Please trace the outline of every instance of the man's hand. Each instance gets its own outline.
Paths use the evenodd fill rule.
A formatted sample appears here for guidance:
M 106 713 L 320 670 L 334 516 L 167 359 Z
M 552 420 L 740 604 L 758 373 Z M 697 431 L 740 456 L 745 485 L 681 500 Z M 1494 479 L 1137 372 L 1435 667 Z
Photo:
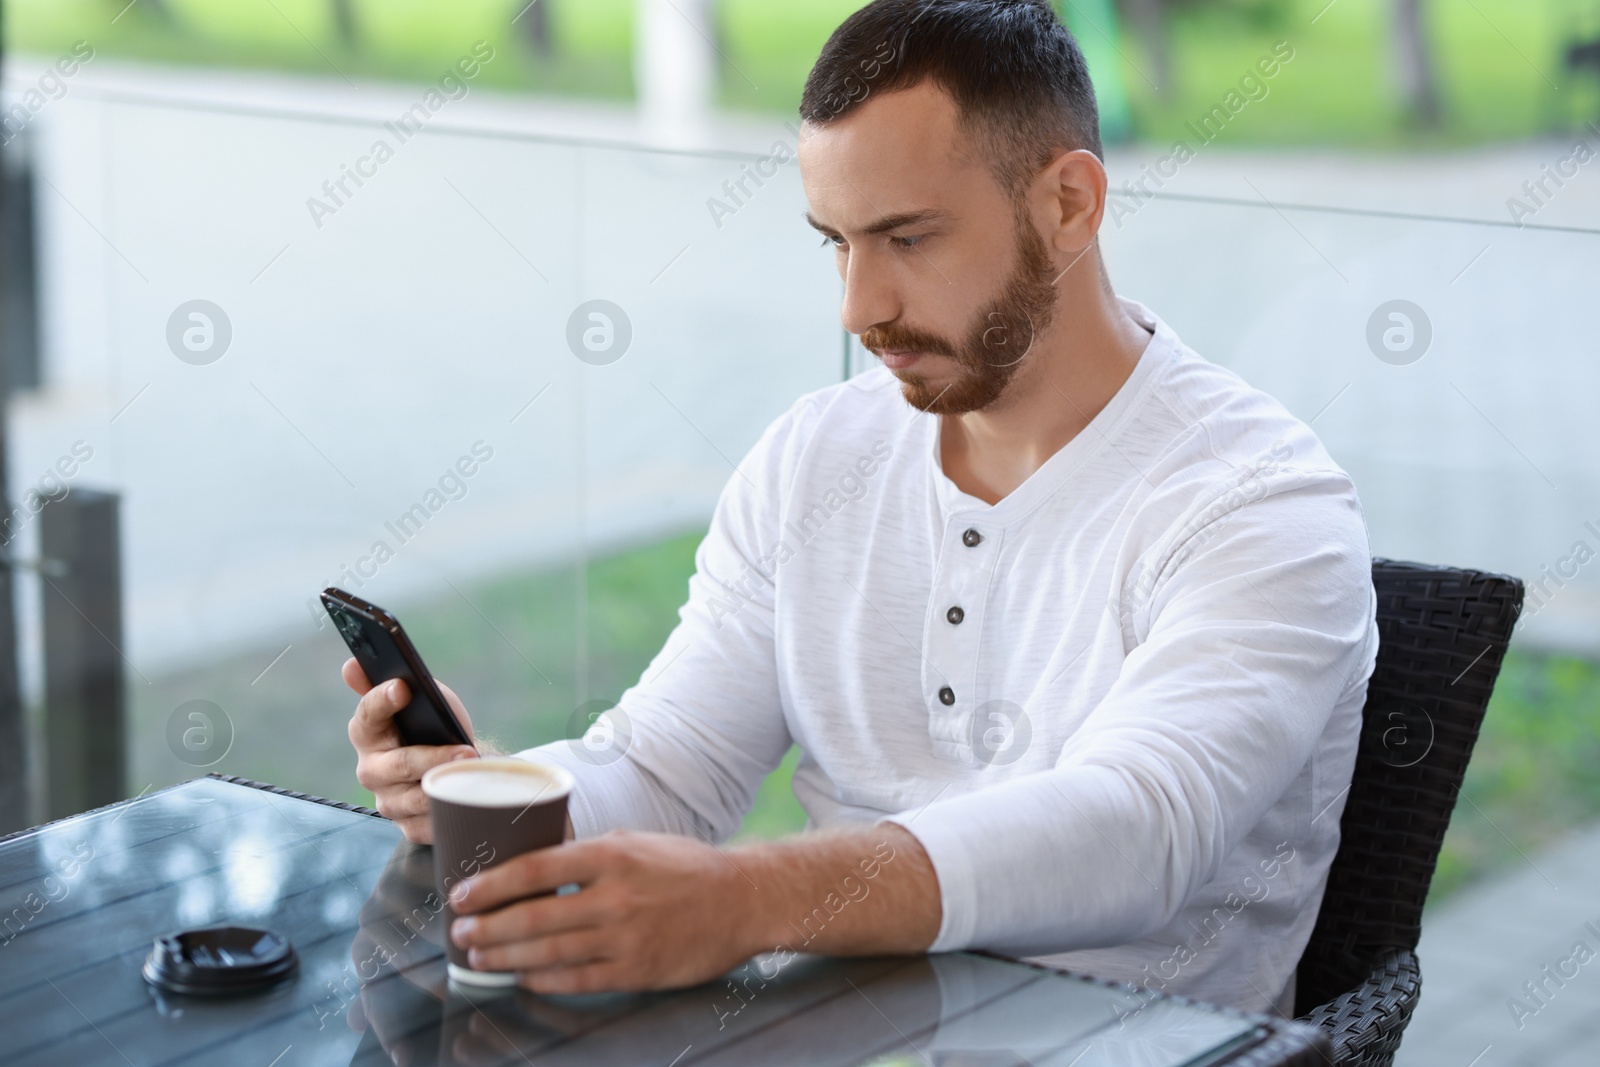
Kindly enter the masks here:
M 940 894 L 932 866 L 915 837 L 897 824 L 884 824 L 845 832 L 804 834 L 787 840 L 722 850 L 687 836 L 621 831 L 522 854 L 463 882 L 451 895 L 458 917 L 450 933 L 478 968 L 520 971 L 519 983 L 537 993 L 575 993 L 675 988 L 713 979 L 757 953 L 773 949 L 843 955 L 922 952 L 935 940 L 940 922 Z M 577 893 L 526 899 L 574 883 L 581 887 Z
M 691 985 L 722 973 L 758 951 L 756 931 L 746 925 L 757 903 L 755 887 L 714 846 L 678 835 L 613 831 L 600 837 L 525 853 L 467 880 L 450 897 L 458 917 L 452 933 L 477 969 L 522 971 L 522 985 L 541 994 L 636 990 Z M 572 882 L 582 886 L 579 892 L 527 900 L 530 894 L 551 892 Z
M 431 844 L 431 826 L 427 799 L 419 784 L 423 773 L 439 764 L 479 755 L 477 750 L 468 746 L 404 746 L 394 724 L 394 715 L 409 704 L 411 697 L 405 682 L 394 680 L 373 688 L 354 657 L 343 663 L 342 676 L 346 684 L 361 697 L 347 730 L 358 755 L 356 776 L 361 785 L 375 794 L 377 811 L 394 821 L 412 843 Z M 438 687 L 470 738 L 474 736 L 470 718 L 459 696 L 441 682 Z

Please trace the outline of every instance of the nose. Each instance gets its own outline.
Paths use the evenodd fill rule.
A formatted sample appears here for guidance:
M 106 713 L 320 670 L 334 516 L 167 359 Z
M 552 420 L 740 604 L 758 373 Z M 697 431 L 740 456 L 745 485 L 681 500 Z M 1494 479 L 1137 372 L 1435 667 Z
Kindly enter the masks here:
M 846 331 L 859 336 L 872 327 L 897 320 L 901 312 L 900 299 L 893 282 L 892 273 L 874 262 L 873 256 L 868 252 L 852 249 L 847 256 L 842 272 L 845 290 L 841 305 L 841 321 Z

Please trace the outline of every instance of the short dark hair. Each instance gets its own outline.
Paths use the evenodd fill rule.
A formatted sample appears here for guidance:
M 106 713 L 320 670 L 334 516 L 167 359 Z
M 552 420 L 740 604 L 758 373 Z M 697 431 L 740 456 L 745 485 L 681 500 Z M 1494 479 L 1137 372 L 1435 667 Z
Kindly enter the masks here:
M 974 140 L 981 157 L 987 159 L 1002 188 L 1017 197 L 1040 169 L 1065 150 L 1086 149 L 1103 159 L 1095 94 L 1082 51 L 1047 0 L 874 0 L 847 18 L 830 37 L 807 79 L 799 108 L 802 121 L 825 126 L 850 114 L 874 94 L 909 89 L 929 79 L 949 94 L 957 106 L 962 130 Z

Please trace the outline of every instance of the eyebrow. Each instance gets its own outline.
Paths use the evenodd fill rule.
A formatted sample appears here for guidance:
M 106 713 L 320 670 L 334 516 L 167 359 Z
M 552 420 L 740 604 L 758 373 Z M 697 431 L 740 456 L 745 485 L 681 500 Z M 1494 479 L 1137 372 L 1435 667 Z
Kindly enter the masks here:
M 877 235 L 908 226 L 943 220 L 948 217 L 945 212 L 933 209 L 923 209 L 881 217 L 863 228 L 861 232 L 867 235 Z M 807 222 L 818 231 L 827 234 L 839 232 L 818 220 L 808 211 L 803 214 Z

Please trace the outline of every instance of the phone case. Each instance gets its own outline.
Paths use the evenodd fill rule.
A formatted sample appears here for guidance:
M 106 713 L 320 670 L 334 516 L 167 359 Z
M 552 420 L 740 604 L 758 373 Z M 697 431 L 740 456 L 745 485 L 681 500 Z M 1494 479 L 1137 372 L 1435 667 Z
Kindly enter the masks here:
M 396 617 L 391 613 L 333 586 L 323 591 L 321 599 L 350 650 L 374 687 L 397 677 L 405 681 L 412 695 L 411 702 L 394 716 L 397 729 L 405 745 L 443 745 L 472 744 Z

